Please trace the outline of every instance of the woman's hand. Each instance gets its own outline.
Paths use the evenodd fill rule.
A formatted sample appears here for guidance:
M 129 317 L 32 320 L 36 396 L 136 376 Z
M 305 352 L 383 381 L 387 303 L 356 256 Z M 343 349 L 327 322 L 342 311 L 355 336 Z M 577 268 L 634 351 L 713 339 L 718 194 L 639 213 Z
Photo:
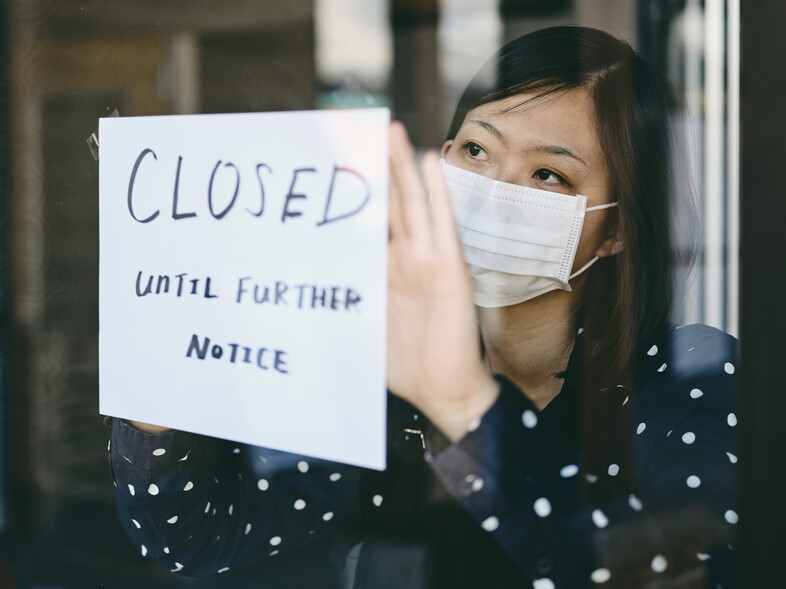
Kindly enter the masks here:
M 388 386 L 391 391 L 416 406 L 453 442 L 462 437 L 473 420 L 482 416 L 495 401 L 499 388 L 482 364 L 470 279 L 464 264 L 448 193 L 435 152 L 424 158 L 424 169 L 431 200 L 430 208 L 427 193 L 420 179 L 413 151 L 403 126 L 395 121 L 390 128 L 390 231 L 388 261 Z

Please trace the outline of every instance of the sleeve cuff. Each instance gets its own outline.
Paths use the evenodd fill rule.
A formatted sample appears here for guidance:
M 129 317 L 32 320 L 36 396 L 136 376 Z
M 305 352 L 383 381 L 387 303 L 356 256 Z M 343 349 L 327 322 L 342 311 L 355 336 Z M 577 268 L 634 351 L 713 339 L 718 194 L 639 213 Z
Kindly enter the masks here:
M 164 433 L 157 434 L 145 432 L 135 428 L 119 418 L 111 418 L 111 426 L 110 451 L 114 460 L 123 460 L 139 468 L 149 471 L 165 468 L 192 457 L 195 451 L 201 452 L 202 444 L 200 437 L 194 434 L 172 430 Z

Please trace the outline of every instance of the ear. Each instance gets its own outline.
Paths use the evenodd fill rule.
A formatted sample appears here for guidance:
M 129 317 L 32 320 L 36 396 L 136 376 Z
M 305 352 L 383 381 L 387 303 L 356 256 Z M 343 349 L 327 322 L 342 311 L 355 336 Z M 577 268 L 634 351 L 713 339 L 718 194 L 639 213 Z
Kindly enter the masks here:
M 442 149 L 441 147 L 440 157 L 444 159 L 445 159 L 448 152 L 453 143 L 453 140 L 448 140 L 443 143 Z
M 610 235 L 599 245 L 594 254 L 594 255 L 600 258 L 613 256 L 619 254 L 624 248 L 624 243 L 619 239 L 613 235 Z

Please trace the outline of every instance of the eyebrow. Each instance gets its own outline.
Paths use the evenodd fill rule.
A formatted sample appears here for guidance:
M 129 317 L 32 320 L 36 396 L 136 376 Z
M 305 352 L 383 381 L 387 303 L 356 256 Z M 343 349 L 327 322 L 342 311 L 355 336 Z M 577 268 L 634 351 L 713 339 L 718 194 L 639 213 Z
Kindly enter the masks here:
M 542 154 L 560 157 L 566 157 L 577 161 L 585 167 L 589 167 L 582 158 L 572 151 L 564 147 L 556 145 L 539 145 L 527 149 L 525 153 L 532 154 Z M 474 119 L 470 119 L 466 123 L 473 123 L 483 128 L 500 140 L 505 146 L 509 146 L 508 138 L 498 129 L 492 124 L 486 121 Z
M 567 157 L 575 160 L 585 167 L 588 167 L 585 161 L 578 155 L 566 148 L 555 145 L 539 145 L 526 150 L 527 153 L 531 153 L 551 155 L 559 157 Z
M 480 126 L 489 132 L 502 142 L 506 146 L 508 146 L 509 142 L 506 136 L 493 125 L 492 124 L 482 120 L 471 119 L 466 122 L 473 123 Z

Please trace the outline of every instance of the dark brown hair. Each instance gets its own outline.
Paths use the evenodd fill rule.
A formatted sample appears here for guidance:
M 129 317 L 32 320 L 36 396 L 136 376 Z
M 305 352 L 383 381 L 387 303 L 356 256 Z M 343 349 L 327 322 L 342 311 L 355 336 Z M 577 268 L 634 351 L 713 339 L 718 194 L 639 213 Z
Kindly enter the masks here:
M 576 378 L 583 399 L 584 451 L 596 456 L 593 446 L 608 447 L 610 440 L 599 434 L 612 419 L 619 423 L 619 408 L 632 387 L 636 374 L 636 362 L 667 329 L 673 298 L 672 270 L 673 265 L 669 218 L 671 169 L 670 113 L 672 96 L 667 80 L 653 67 L 640 58 L 628 44 L 598 30 L 578 27 L 552 27 L 521 37 L 501 48 L 471 81 L 460 100 L 447 136 L 453 140 L 471 108 L 523 93 L 535 94 L 531 100 L 580 87 L 589 91 L 594 100 L 598 135 L 613 181 L 611 200 L 620 203 L 608 216 L 608 231 L 623 242 L 622 253 L 600 260 L 586 272 L 577 322 L 584 330 Z

